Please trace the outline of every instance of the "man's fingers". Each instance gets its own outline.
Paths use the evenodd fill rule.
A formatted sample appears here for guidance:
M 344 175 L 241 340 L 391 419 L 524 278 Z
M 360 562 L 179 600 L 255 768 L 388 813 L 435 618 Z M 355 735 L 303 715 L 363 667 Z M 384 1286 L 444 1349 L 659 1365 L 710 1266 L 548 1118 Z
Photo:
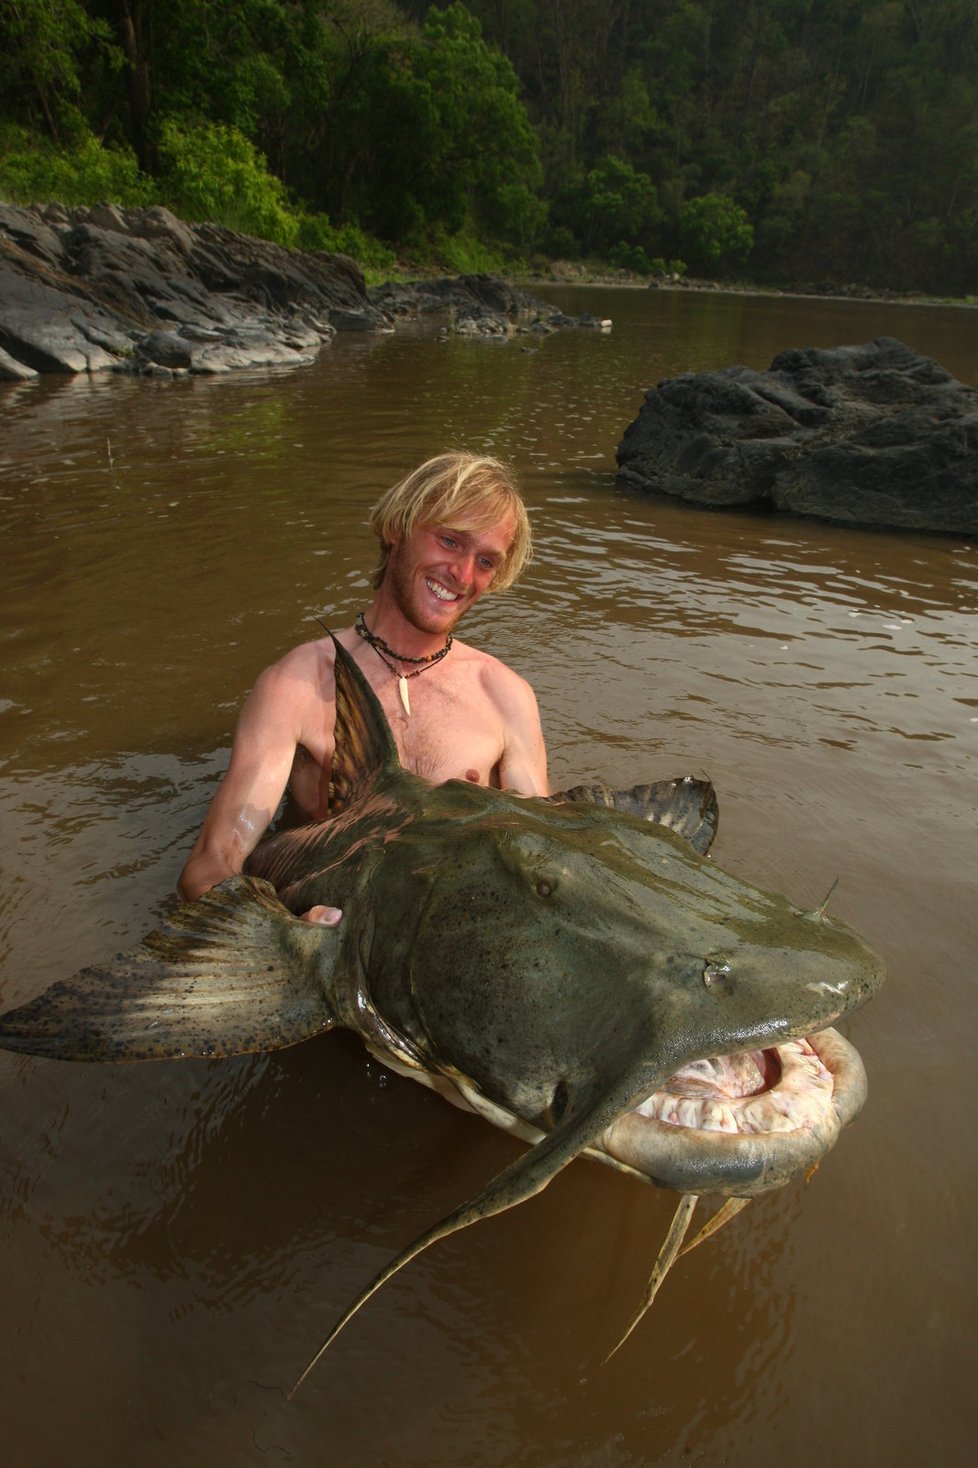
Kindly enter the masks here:
M 342 910 L 334 907 L 323 905 L 315 905 L 300 916 L 305 920 L 327 926 L 337 926 L 342 919 Z

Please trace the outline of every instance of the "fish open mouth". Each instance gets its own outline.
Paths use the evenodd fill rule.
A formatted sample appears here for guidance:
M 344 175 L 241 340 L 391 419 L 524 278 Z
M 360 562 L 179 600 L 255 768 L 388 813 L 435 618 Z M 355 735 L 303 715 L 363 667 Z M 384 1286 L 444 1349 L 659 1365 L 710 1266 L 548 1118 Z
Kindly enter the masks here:
M 718 1194 L 747 1199 L 787 1184 L 796 1176 L 814 1169 L 863 1106 L 867 1092 L 866 1072 L 857 1050 L 836 1030 L 828 1027 L 806 1038 L 784 1041 L 780 1046 L 690 1063 L 635 1108 L 620 1115 L 584 1151 L 584 1155 L 684 1194 Z M 497 1126 L 533 1143 L 544 1133 L 488 1100 L 461 1075 L 441 1076 L 368 1041 L 368 1047 L 386 1067 L 431 1087 L 457 1107 L 483 1116 Z
M 861 1108 L 866 1096 L 866 1075 L 858 1052 L 838 1031 L 828 1028 L 806 1038 L 788 1041 L 777 1047 L 691 1063 L 634 1109 L 621 1116 L 604 1131 L 590 1155 L 637 1172 L 647 1178 L 682 1192 L 717 1192 L 745 1198 L 786 1184 L 794 1175 L 814 1167 Z

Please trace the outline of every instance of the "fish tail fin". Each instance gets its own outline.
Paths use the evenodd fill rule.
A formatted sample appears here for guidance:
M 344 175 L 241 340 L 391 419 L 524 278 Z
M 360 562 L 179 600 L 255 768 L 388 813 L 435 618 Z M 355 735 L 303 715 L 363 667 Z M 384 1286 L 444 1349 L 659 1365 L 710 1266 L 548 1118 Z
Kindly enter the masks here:
M 385 714 L 375 694 L 356 663 L 331 632 L 335 650 L 334 664 L 336 713 L 334 740 L 335 751 L 331 765 L 328 800 L 330 816 L 337 814 L 374 783 L 383 770 L 401 767 L 397 748 Z
M 554 803 L 585 803 L 613 808 L 651 823 L 664 826 L 680 835 L 701 855 L 706 855 L 717 833 L 719 815 L 716 793 L 710 780 L 687 776 L 663 780 L 615 791 L 601 782 L 576 786 L 547 798 Z
M 260 879 L 240 875 L 177 910 L 166 925 L 106 965 L 92 966 L 49 988 L 36 999 L 0 1017 L 0 1047 L 57 1060 L 125 1061 L 199 1056 L 214 1057 L 285 1047 L 333 1027 L 325 988 L 342 941 L 337 930 L 294 917 L 279 901 L 271 884 Z

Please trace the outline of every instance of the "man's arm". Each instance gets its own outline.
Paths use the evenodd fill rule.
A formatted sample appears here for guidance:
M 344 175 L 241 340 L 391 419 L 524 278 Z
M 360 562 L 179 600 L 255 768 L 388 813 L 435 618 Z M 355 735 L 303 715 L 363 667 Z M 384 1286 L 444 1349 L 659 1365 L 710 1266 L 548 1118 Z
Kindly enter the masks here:
M 544 796 L 550 794 L 547 767 L 547 755 L 536 697 L 530 684 L 510 669 L 504 668 L 505 676 L 494 681 L 494 692 L 502 716 L 505 733 L 505 746 L 498 768 L 500 788 L 528 796 Z
M 261 674 L 243 707 L 236 730 L 229 767 L 217 791 L 178 883 L 178 891 L 185 900 L 193 900 L 231 875 L 238 874 L 272 820 L 288 782 L 297 747 L 301 742 L 312 699 L 324 710 L 321 662 L 313 644 L 298 648 Z

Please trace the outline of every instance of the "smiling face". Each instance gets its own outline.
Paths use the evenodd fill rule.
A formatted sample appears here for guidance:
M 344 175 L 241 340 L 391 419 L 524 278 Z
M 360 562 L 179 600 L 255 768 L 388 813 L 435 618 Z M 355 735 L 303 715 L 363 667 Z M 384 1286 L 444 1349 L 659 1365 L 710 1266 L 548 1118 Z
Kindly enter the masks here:
M 402 616 L 421 632 L 447 637 L 463 614 L 490 588 L 516 533 L 514 517 L 507 513 L 498 524 L 487 529 L 475 526 L 422 525 L 391 545 L 384 582 Z
M 454 539 L 466 532 L 462 546 L 443 545 L 441 549 L 451 551 L 473 549 L 476 556 L 498 557 L 500 532 L 505 540 L 504 554 L 496 560 L 491 581 L 482 590 L 502 591 L 514 583 L 531 556 L 531 531 L 528 515 L 511 468 L 495 458 L 458 451 L 450 451 L 424 462 L 383 495 L 371 512 L 370 523 L 380 545 L 380 557 L 373 583 L 375 591 L 385 585 L 388 559 L 394 549 L 409 541 L 415 532 L 422 529 Z M 448 585 L 449 600 L 460 588 Z

